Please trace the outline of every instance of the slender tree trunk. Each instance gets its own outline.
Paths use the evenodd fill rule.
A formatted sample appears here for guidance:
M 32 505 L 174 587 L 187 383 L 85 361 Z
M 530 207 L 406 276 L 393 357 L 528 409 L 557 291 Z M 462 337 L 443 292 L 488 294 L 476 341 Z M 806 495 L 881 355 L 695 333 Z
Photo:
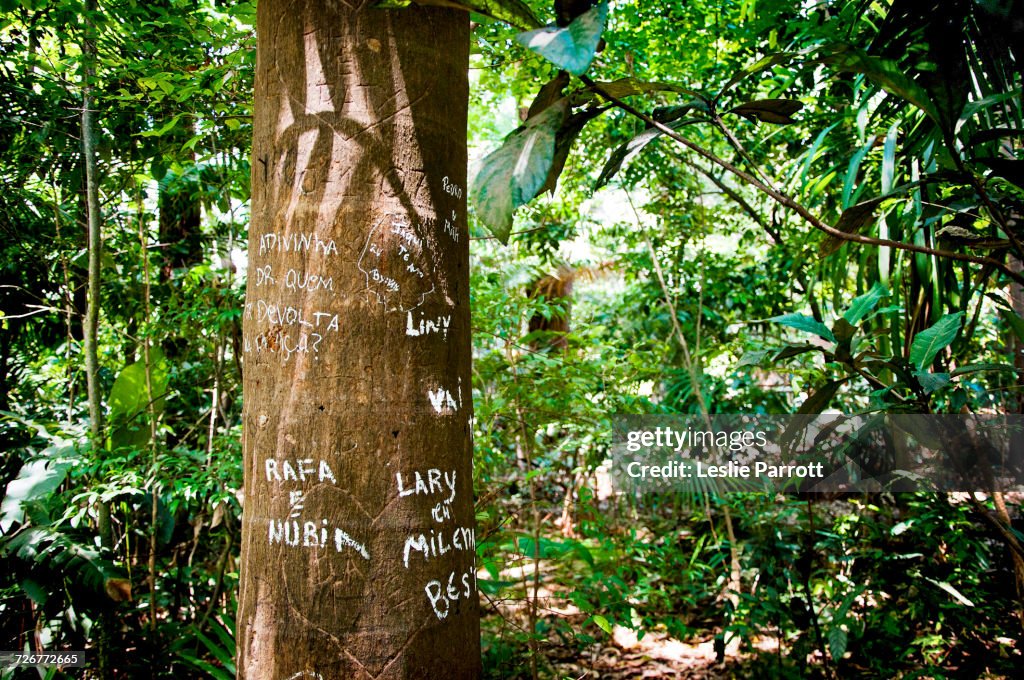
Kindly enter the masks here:
M 85 35 L 82 45 L 83 75 L 82 108 L 82 129 L 81 133 L 85 178 L 88 245 L 88 280 L 83 342 L 84 346 L 88 403 L 90 419 L 90 443 L 95 455 L 104 448 L 104 416 L 99 382 L 98 341 L 98 323 L 99 319 L 102 245 L 101 222 L 95 149 L 97 130 L 95 119 L 93 92 L 97 54 L 95 16 L 97 9 L 95 0 L 85 0 L 83 4 Z M 114 623 L 111 611 L 104 606 L 97 623 L 98 669 L 100 678 L 111 677 L 111 640 Z M 98 531 L 101 547 L 109 551 L 113 548 L 110 505 L 101 501 L 98 510 Z
M 448 9 L 373 10 L 358 2 L 260 0 L 259 6 L 248 287 L 244 318 L 244 445 L 245 487 L 238 645 L 239 678 L 474 678 L 480 671 L 472 477 L 468 244 L 465 211 L 468 15 Z
M 103 446 L 103 421 L 102 398 L 98 381 L 98 360 L 97 333 L 100 303 L 101 259 L 102 252 L 101 217 L 99 202 L 95 153 L 96 126 L 92 93 L 96 58 L 95 30 L 93 16 L 96 11 L 95 0 L 84 0 L 86 37 L 82 45 L 84 68 L 82 124 L 82 141 L 86 182 L 86 201 L 88 232 L 88 281 L 84 336 L 84 345 L 92 446 L 97 450 Z M 110 547 L 109 507 L 105 505 L 100 508 L 100 538 L 105 547 Z

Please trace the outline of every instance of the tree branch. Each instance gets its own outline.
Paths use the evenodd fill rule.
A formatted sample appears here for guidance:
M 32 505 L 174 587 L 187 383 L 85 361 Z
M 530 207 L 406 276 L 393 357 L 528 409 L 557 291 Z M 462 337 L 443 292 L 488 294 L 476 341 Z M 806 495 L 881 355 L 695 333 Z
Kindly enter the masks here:
M 1024 276 L 1011 270 L 1006 264 L 992 258 L 948 251 L 890 240 L 871 237 L 860 234 L 844 232 L 824 222 L 788 195 L 769 186 L 757 178 L 716 155 L 618 98 L 611 95 L 600 85 L 586 76 L 580 76 L 582 81 L 622 110 L 638 118 L 707 160 L 733 174 L 784 206 L 794 211 L 813 227 L 840 240 L 890 248 L 983 265 L 991 265 L 1013 280 L 1024 285 Z

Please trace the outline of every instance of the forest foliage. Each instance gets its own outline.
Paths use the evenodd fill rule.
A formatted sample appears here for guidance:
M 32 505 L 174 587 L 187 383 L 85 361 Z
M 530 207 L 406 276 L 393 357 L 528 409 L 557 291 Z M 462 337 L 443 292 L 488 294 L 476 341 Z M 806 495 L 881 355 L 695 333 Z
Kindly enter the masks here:
M 1016 496 L 927 493 L 813 497 L 710 493 L 632 498 L 609 493 L 604 481 L 612 415 L 627 413 L 1021 413 L 1024 336 L 1023 20 L 1020 0 L 789 2 L 780 0 L 460 2 L 473 10 L 470 117 L 475 482 L 485 670 L 490 677 L 558 677 L 623 671 L 601 653 L 628 637 L 710 643 L 718 672 L 783 676 L 1011 675 L 1021 667 L 1024 561 Z M 77 1 L 0 0 L 0 436 L 4 453 L 0 467 L 0 649 L 87 649 L 110 654 L 118 677 L 233 677 L 241 504 L 241 322 L 245 286 L 255 32 L 253 3 L 228 0 L 109 1 L 90 13 Z M 81 97 L 91 69 L 103 241 L 97 350 L 105 426 L 102 438 L 91 437 L 84 363 L 89 275 Z M 87 26 L 95 26 L 95 62 L 89 66 Z

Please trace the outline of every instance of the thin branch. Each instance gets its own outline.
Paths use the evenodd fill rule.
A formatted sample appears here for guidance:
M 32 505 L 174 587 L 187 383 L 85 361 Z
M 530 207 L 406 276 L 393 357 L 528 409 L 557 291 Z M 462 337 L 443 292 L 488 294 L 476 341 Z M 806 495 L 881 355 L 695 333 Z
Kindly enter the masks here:
M 738 192 L 727 185 L 709 170 L 679 155 L 679 159 L 699 172 L 719 188 L 723 194 L 732 200 L 772 238 L 777 244 L 782 245 L 783 241 L 781 234 L 771 227 L 766 219 L 757 212 Z
M 581 76 L 581 80 L 619 108 L 643 121 L 669 137 L 690 149 L 705 159 L 735 175 L 782 205 L 794 211 L 813 227 L 829 235 L 841 240 L 920 253 L 937 257 L 993 266 L 1013 280 L 1024 285 L 1024 275 L 1014 272 L 1004 263 L 992 258 L 948 251 L 890 240 L 871 237 L 860 234 L 844 232 L 826 223 L 812 213 L 805 207 L 786 194 L 771 187 L 752 175 L 721 158 L 618 98 L 611 95 L 598 84 L 586 76 Z
M 510 232 L 509 236 L 531 233 L 544 230 L 549 229 L 556 225 L 550 224 L 552 225 L 545 225 L 530 229 L 520 231 Z M 480 237 L 471 237 L 470 240 L 472 241 L 497 239 L 497 236 L 484 236 Z
M 709 428 L 712 430 L 707 405 L 704 399 L 699 377 L 685 336 L 679 324 L 676 308 L 671 298 L 662 270 L 659 259 L 648 234 L 642 224 L 638 213 L 630 195 L 627 190 L 626 194 L 627 200 L 633 212 L 650 253 L 654 269 L 662 290 L 664 299 L 670 312 L 673 328 L 682 348 L 684 361 L 691 381 L 691 386 L 700 411 Z
M 771 181 L 754 161 L 740 141 L 725 124 L 721 117 L 715 112 L 713 112 L 712 123 L 723 133 L 730 144 L 752 169 L 766 184 L 771 185 Z

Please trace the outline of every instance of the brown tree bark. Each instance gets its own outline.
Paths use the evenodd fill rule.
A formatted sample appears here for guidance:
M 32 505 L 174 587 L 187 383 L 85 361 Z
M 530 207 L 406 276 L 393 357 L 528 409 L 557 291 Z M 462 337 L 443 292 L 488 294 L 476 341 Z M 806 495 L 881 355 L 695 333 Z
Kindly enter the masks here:
M 480 674 L 479 631 L 472 479 L 468 241 L 465 200 L 469 30 L 467 14 L 446 9 L 373 10 L 364 2 L 260 0 L 259 6 L 248 287 L 244 315 L 245 485 L 238 643 L 238 677 L 271 680 L 355 678 L 474 678 Z

